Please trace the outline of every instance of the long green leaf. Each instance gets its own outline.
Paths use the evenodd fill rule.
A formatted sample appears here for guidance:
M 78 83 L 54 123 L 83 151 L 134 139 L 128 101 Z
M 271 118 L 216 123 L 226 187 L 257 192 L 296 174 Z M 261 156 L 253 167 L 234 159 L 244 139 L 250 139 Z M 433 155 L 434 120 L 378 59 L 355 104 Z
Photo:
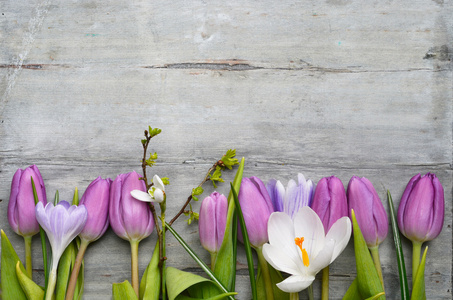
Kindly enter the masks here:
M 39 226 L 42 251 L 43 259 L 43 263 L 45 279 L 45 287 L 47 287 L 48 281 L 49 270 L 48 266 L 47 257 L 46 240 L 46 236 L 44 231 L 41 226 Z M 35 206 L 39 201 L 35 185 L 32 177 L 31 176 L 31 180 L 34 198 Z
M 17 254 L 9 240 L 3 230 L 1 230 L 1 285 L 2 295 L 3 299 L 26 300 L 27 298 L 21 287 L 20 283 L 16 275 L 16 265 L 20 260 Z M 25 272 L 24 266 L 20 263 L 23 272 Z
M 65 299 L 67 287 L 72 269 L 72 265 L 75 260 L 76 253 L 75 243 L 73 240 L 68 246 L 63 253 L 60 259 L 58 266 L 57 280 L 56 287 L 56 300 L 63 300 Z
M 354 238 L 354 245 L 356 264 L 358 285 L 358 289 L 362 298 L 366 299 L 367 298 L 372 297 L 384 291 L 380 280 L 369 251 L 355 216 L 354 210 L 352 210 L 352 218 Z M 381 299 L 385 299 L 385 296 L 381 296 L 380 300 Z
M 245 249 L 247 259 L 249 274 L 250 281 L 252 293 L 252 299 L 257 300 L 257 291 L 255 278 L 254 267 L 252 252 L 249 240 L 245 222 L 243 215 L 238 198 L 237 194 L 232 183 L 231 186 L 231 190 L 235 204 L 239 222 L 241 227 L 241 231 L 243 236 L 243 241 Z
M 200 266 L 217 286 L 225 293 L 229 293 L 229 292 L 225 287 L 209 268 L 197 255 L 190 247 L 174 229 L 167 223 L 166 222 L 166 226 L 176 239 L 189 254 Z M 234 299 L 234 298 L 230 296 L 230 299 Z
M 138 299 L 133 288 L 132 287 L 129 281 L 125 280 L 124 282 L 120 283 L 113 283 L 112 286 L 112 295 L 113 295 L 112 299 L 115 300 L 126 300 L 124 299 L 131 300 L 136 300 Z
M 228 203 L 229 203 L 224 239 L 220 248 L 217 254 L 214 273 L 227 289 L 232 290 L 233 286 L 235 286 L 236 266 L 236 262 L 234 254 L 233 229 L 233 221 L 235 213 L 235 206 L 232 191 L 230 191 L 228 198 Z M 245 159 L 242 158 L 235 176 L 233 183 L 234 188 L 237 193 L 240 189 L 244 167 Z
M 426 247 L 416 274 L 415 279 L 412 290 L 411 300 L 426 300 L 425 285 L 424 275 L 425 269 L 426 258 L 428 247 Z
M 351 284 L 346 293 L 343 297 L 342 299 L 345 300 L 362 300 L 362 298 L 360 295 L 358 284 L 358 281 L 357 276 Z
M 154 250 L 153 255 L 150 262 L 147 267 L 142 277 L 140 284 L 140 299 L 147 300 L 157 300 L 159 299 L 161 283 L 161 278 L 159 266 L 159 241 L 157 241 Z
M 394 240 L 395 248 L 397 259 L 399 276 L 401 292 L 401 300 L 409 300 L 409 290 L 408 283 L 406 275 L 406 271 L 404 258 L 402 246 L 394 208 L 393 200 L 389 191 L 387 189 L 387 194 L 389 207 L 390 219 L 391 219 L 392 229 Z

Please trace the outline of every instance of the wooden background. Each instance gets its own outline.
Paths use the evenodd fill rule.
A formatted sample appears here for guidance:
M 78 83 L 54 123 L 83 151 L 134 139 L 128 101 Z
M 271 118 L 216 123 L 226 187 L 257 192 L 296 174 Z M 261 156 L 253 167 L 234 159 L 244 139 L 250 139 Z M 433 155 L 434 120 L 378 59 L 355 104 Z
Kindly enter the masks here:
M 444 229 L 439 237 L 430 243 L 425 277 L 428 299 L 452 299 L 452 108 L 453 6 L 450 0 L 400 1 L 364 1 L 340 0 L 314 1 L 168 1 L 2 0 L 0 7 L 0 226 L 10 238 L 20 257 L 24 257 L 22 241 L 8 226 L 7 207 L 12 176 L 17 169 L 37 164 L 44 178 L 50 199 L 58 188 L 62 199 L 71 199 L 74 187 L 83 192 L 88 184 L 98 176 L 115 178 L 117 174 L 140 169 L 141 137 L 148 125 L 162 129 L 162 134 L 154 140 L 150 150 L 159 152 L 158 164 L 151 171 L 170 178 L 172 184 L 168 188 L 168 215 L 173 216 L 210 166 L 229 148 L 236 148 L 239 157 L 246 157 L 245 176 L 258 176 L 266 182 L 271 178 L 278 178 L 285 184 L 300 172 L 315 182 L 324 176 L 337 175 L 346 186 L 352 175 L 365 176 L 373 182 L 386 207 L 386 189 L 390 190 L 397 205 L 408 180 L 417 173 L 435 172 L 444 185 L 446 205 Z M 111 299 L 111 283 L 129 280 L 129 245 L 109 230 L 104 237 L 89 247 L 86 256 L 85 299 Z M 356 275 L 352 242 L 331 267 L 331 299 L 340 299 Z M 388 299 L 398 299 L 400 295 L 392 237 L 390 233 L 380 248 Z M 201 274 L 200 270 L 174 239 L 169 237 L 168 265 Z M 174 226 L 207 262 L 208 255 L 199 244 L 196 224 L 188 227 L 182 217 Z M 250 299 L 245 256 L 241 248 L 238 260 L 238 299 Z M 140 274 L 149 261 L 156 237 L 155 233 L 140 245 Z M 34 278 L 42 285 L 43 277 L 39 240 L 34 238 Z M 410 262 L 410 244 L 404 239 L 405 260 Z M 319 296 L 320 276 L 315 282 L 315 297 Z M 227 182 L 233 178 L 233 171 L 224 175 Z M 217 189 L 227 194 L 227 183 Z M 205 196 L 213 189 L 207 185 Z

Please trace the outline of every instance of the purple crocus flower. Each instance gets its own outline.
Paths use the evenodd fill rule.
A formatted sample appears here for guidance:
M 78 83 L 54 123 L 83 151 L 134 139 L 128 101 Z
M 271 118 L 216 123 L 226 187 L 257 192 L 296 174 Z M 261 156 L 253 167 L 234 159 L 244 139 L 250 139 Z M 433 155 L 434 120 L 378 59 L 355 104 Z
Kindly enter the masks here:
M 328 232 L 332 225 L 339 219 L 345 216 L 348 216 L 348 207 L 345 189 L 340 179 L 334 176 L 322 178 L 318 183 L 315 190 L 313 200 L 311 207 L 319 216 L 324 226 L 325 232 Z
M 412 241 L 419 242 L 429 241 L 437 237 L 442 230 L 444 218 L 444 190 L 438 178 L 432 173 L 428 173 L 424 175 L 418 174 L 411 178 L 402 196 L 399 206 L 397 215 L 399 228 L 403 234 Z
M 31 180 L 32 176 L 35 184 L 37 194 L 39 201 L 45 205 L 47 203 L 45 186 L 42 177 L 38 168 L 36 165 L 28 166 L 25 170 L 18 169 L 14 175 L 12 180 L 10 197 L 8 205 L 8 220 L 13 231 L 22 236 L 32 236 L 39 232 L 39 226 L 35 216 L 35 205 Z
M 348 185 L 347 192 L 349 211 L 350 215 L 353 208 L 357 221 L 368 247 L 370 248 L 377 247 L 386 238 L 388 231 L 388 219 L 387 214 L 377 193 L 371 182 L 365 177 L 360 178 L 354 175 L 350 180 Z
M 139 179 L 141 176 L 134 171 L 129 173 L 118 175 L 111 185 L 110 192 L 109 215 L 110 225 L 115 233 L 120 237 L 129 241 L 140 241 L 150 235 L 154 228 L 154 220 L 150 209 L 148 203 L 137 200 L 131 195 L 131 191 L 138 190 L 145 192 L 146 189 L 144 181 Z
M 303 174 L 299 173 L 298 176 L 298 183 L 292 179 L 288 182 L 286 190 L 281 182 L 274 179 L 272 179 L 267 183 L 266 187 L 269 194 L 275 211 L 284 212 L 288 214 L 292 218 L 302 207 L 306 206 L 310 206 L 312 201 L 313 197 L 314 186 L 312 180 L 306 180 Z
M 217 253 L 222 243 L 225 231 L 228 207 L 228 203 L 227 199 L 224 195 L 214 191 L 210 196 L 206 197 L 202 202 L 199 215 L 199 235 L 202 246 L 211 253 Z
M 241 188 L 239 192 L 238 199 L 241 207 L 248 233 L 250 244 L 255 247 L 258 248 L 268 241 L 267 224 L 270 215 L 274 210 L 270 197 L 262 181 L 258 177 L 242 178 Z M 242 242 L 242 234 L 240 230 L 238 232 L 238 237 Z

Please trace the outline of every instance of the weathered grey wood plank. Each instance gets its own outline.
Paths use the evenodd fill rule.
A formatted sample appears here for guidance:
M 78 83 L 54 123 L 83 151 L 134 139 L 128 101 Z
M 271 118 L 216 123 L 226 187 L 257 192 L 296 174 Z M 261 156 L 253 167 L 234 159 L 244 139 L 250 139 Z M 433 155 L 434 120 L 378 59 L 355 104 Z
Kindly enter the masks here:
M 451 1 L 411 1 L 362 4 L 351 1 L 328 1 L 321 3 L 289 1 L 254 3 L 203 1 L 103 2 L 31 1 L 4 1 L 0 3 L 0 120 L 0 228 L 4 229 L 22 257 L 21 240 L 8 227 L 6 212 L 10 181 L 16 169 L 36 163 L 43 174 L 50 198 L 57 188 L 62 199 L 70 199 L 75 185 L 82 191 L 97 176 L 114 177 L 119 173 L 140 169 L 140 138 L 147 125 L 163 128 L 163 132 L 151 146 L 160 155 L 154 172 L 170 177 L 168 214 L 173 215 L 212 163 L 228 148 L 236 148 L 239 156 L 246 157 L 246 176 L 260 176 L 264 181 L 276 177 L 285 183 L 300 172 L 316 182 L 324 176 L 335 174 L 346 184 L 352 175 L 366 176 L 373 182 L 383 201 L 389 188 L 397 205 L 407 182 L 415 173 L 435 171 L 444 185 L 446 200 L 445 228 L 439 238 L 429 244 L 428 266 L 426 271 L 427 293 L 430 299 L 452 299 L 452 121 L 452 75 L 453 6 Z M 129 245 L 110 232 L 89 248 L 86 257 L 86 287 L 84 299 L 107 299 L 111 297 L 111 283 L 129 279 Z M 340 299 L 355 276 L 353 248 L 351 243 L 344 253 L 331 267 L 331 299 Z M 380 249 L 388 299 L 399 298 L 396 263 L 390 234 Z M 202 272 L 171 237 L 169 243 L 169 264 L 182 269 Z M 175 226 L 207 262 L 208 256 L 199 245 L 196 226 L 187 227 L 182 219 Z M 245 258 L 240 249 L 238 265 L 240 299 L 250 298 Z M 141 243 L 140 269 L 142 273 L 149 259 L 156 239 L 155 235 Z M 36 279 L 42 283 L 42 264 L 37 250 L 34 255 Z M 410 258 L 410 245 L 404 241 L 406 260 Z M 318 279 L 315 283 L 315 295 L 320 294 Z M 227 192 L 225 184 L 219 191 Z M 36 238 L 33 246 L 40 248 Z

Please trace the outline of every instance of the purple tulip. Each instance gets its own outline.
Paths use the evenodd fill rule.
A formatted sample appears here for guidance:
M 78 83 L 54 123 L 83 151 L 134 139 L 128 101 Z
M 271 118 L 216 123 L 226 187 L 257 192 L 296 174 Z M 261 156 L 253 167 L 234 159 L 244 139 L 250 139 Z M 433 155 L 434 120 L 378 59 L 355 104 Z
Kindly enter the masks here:
M 249 178 L 243 178 L 242 181 L 238 197 L 244 217 L 250 242 L 251 245 L 258 248 L 268 241 L 267 224 L 270 215 L 274 210 L 270 197 L 262 181 L 256 177 L 251 177 Z M 238 231 L 238 237 L 242 242 L 242 235 L 240 231 Z
M 210 196 L 206 197 L 202 202 L 199 215 L 199 231 L 200 241 L 203 247 L 208 251 L 215 254 L 219 250 L 223 240 L 226 224 L 228 205 L 227 198 L 222 194 L 215 192 L 213 192 Z
M 437 237 L 442 230 L 444 218 L 444 191 L 442 185 L 434 173 L 428 173 L 425 175 L 418 174 L 411 178 L 402 196 L 399 206 L 397 215 L 399 228 L 403 234 L 412 241 L 421 242 L 429 241 Z
M 79 236 L 83 239 L 92 242 L 100 238 L 104 234 L 108 227 L 109 223 L 109 199 L 110 185 L 112 181 L 110 178 L 104 179 L 98 177 L 88 186 L 79 203 L 84 205 L 88 212 L 88 218 L 85 226 Z
M 8 221 L 14 232 L 22 236 L 32 236 L 39 232 L 39 226 L 35 216 L 35 205 L 31 180 L 31 177 L 33 177 L 39 201 L 45 205 L 47 203 L 46 192 L 43 180 L 38 168 L 36 165 L 28 166 L 25 170 L 18 169 L 14 175 L 12 180 L 10 197 L 8 205 Z
M 132 197 L 130 192 L 133 190 L 140 190 L 144 192 L 146 191 L 144 180 L 139 180 L 140 176 L 135 171 L 125 174 L 118 175 L 111 185 L 110 192 L 109 215 L 110 225 L 115 233 L 120 237 L 129 241 L 139 241 L 145 238 L 151 234 L 154 228 L 154 220 L 150 209 L 148 203 L 140 201 Z
M 314 188 L 312 180 L 306 180 L 302 173 L 298 173 L 298 183 L 291 179 L 288 183 L 286 190 L 285 189 L 281 182 L 274 179 L 272 179 L 267 183 L 266 188 L 269 194 L 275 211 L 284 212 L 288 214 L 292 218 L 302 207 L 306 206 L 310 206 L 313 198 L 313 192 Z
M 354 175 L 349 182 L 347 190 L 347 195 L 349 207 L 349 214 L 351 213 L 351 209 L 353 209 L 358 223 L 368 247 L 371 248 L 378 246 L 386 238 L 388 231 L 388 219 L 387 214 L 378 195 L 371 182 L 365 177 L 360 178 Z
M 343 184 L 340 179 L 334 176 L 322 178 L 318 183 L 315 192 L 311 208 L 318 214 L 323 224 L 326 234 L 333 224 L 340 218 L 348 215 L 348 208 L 346 194 Z

